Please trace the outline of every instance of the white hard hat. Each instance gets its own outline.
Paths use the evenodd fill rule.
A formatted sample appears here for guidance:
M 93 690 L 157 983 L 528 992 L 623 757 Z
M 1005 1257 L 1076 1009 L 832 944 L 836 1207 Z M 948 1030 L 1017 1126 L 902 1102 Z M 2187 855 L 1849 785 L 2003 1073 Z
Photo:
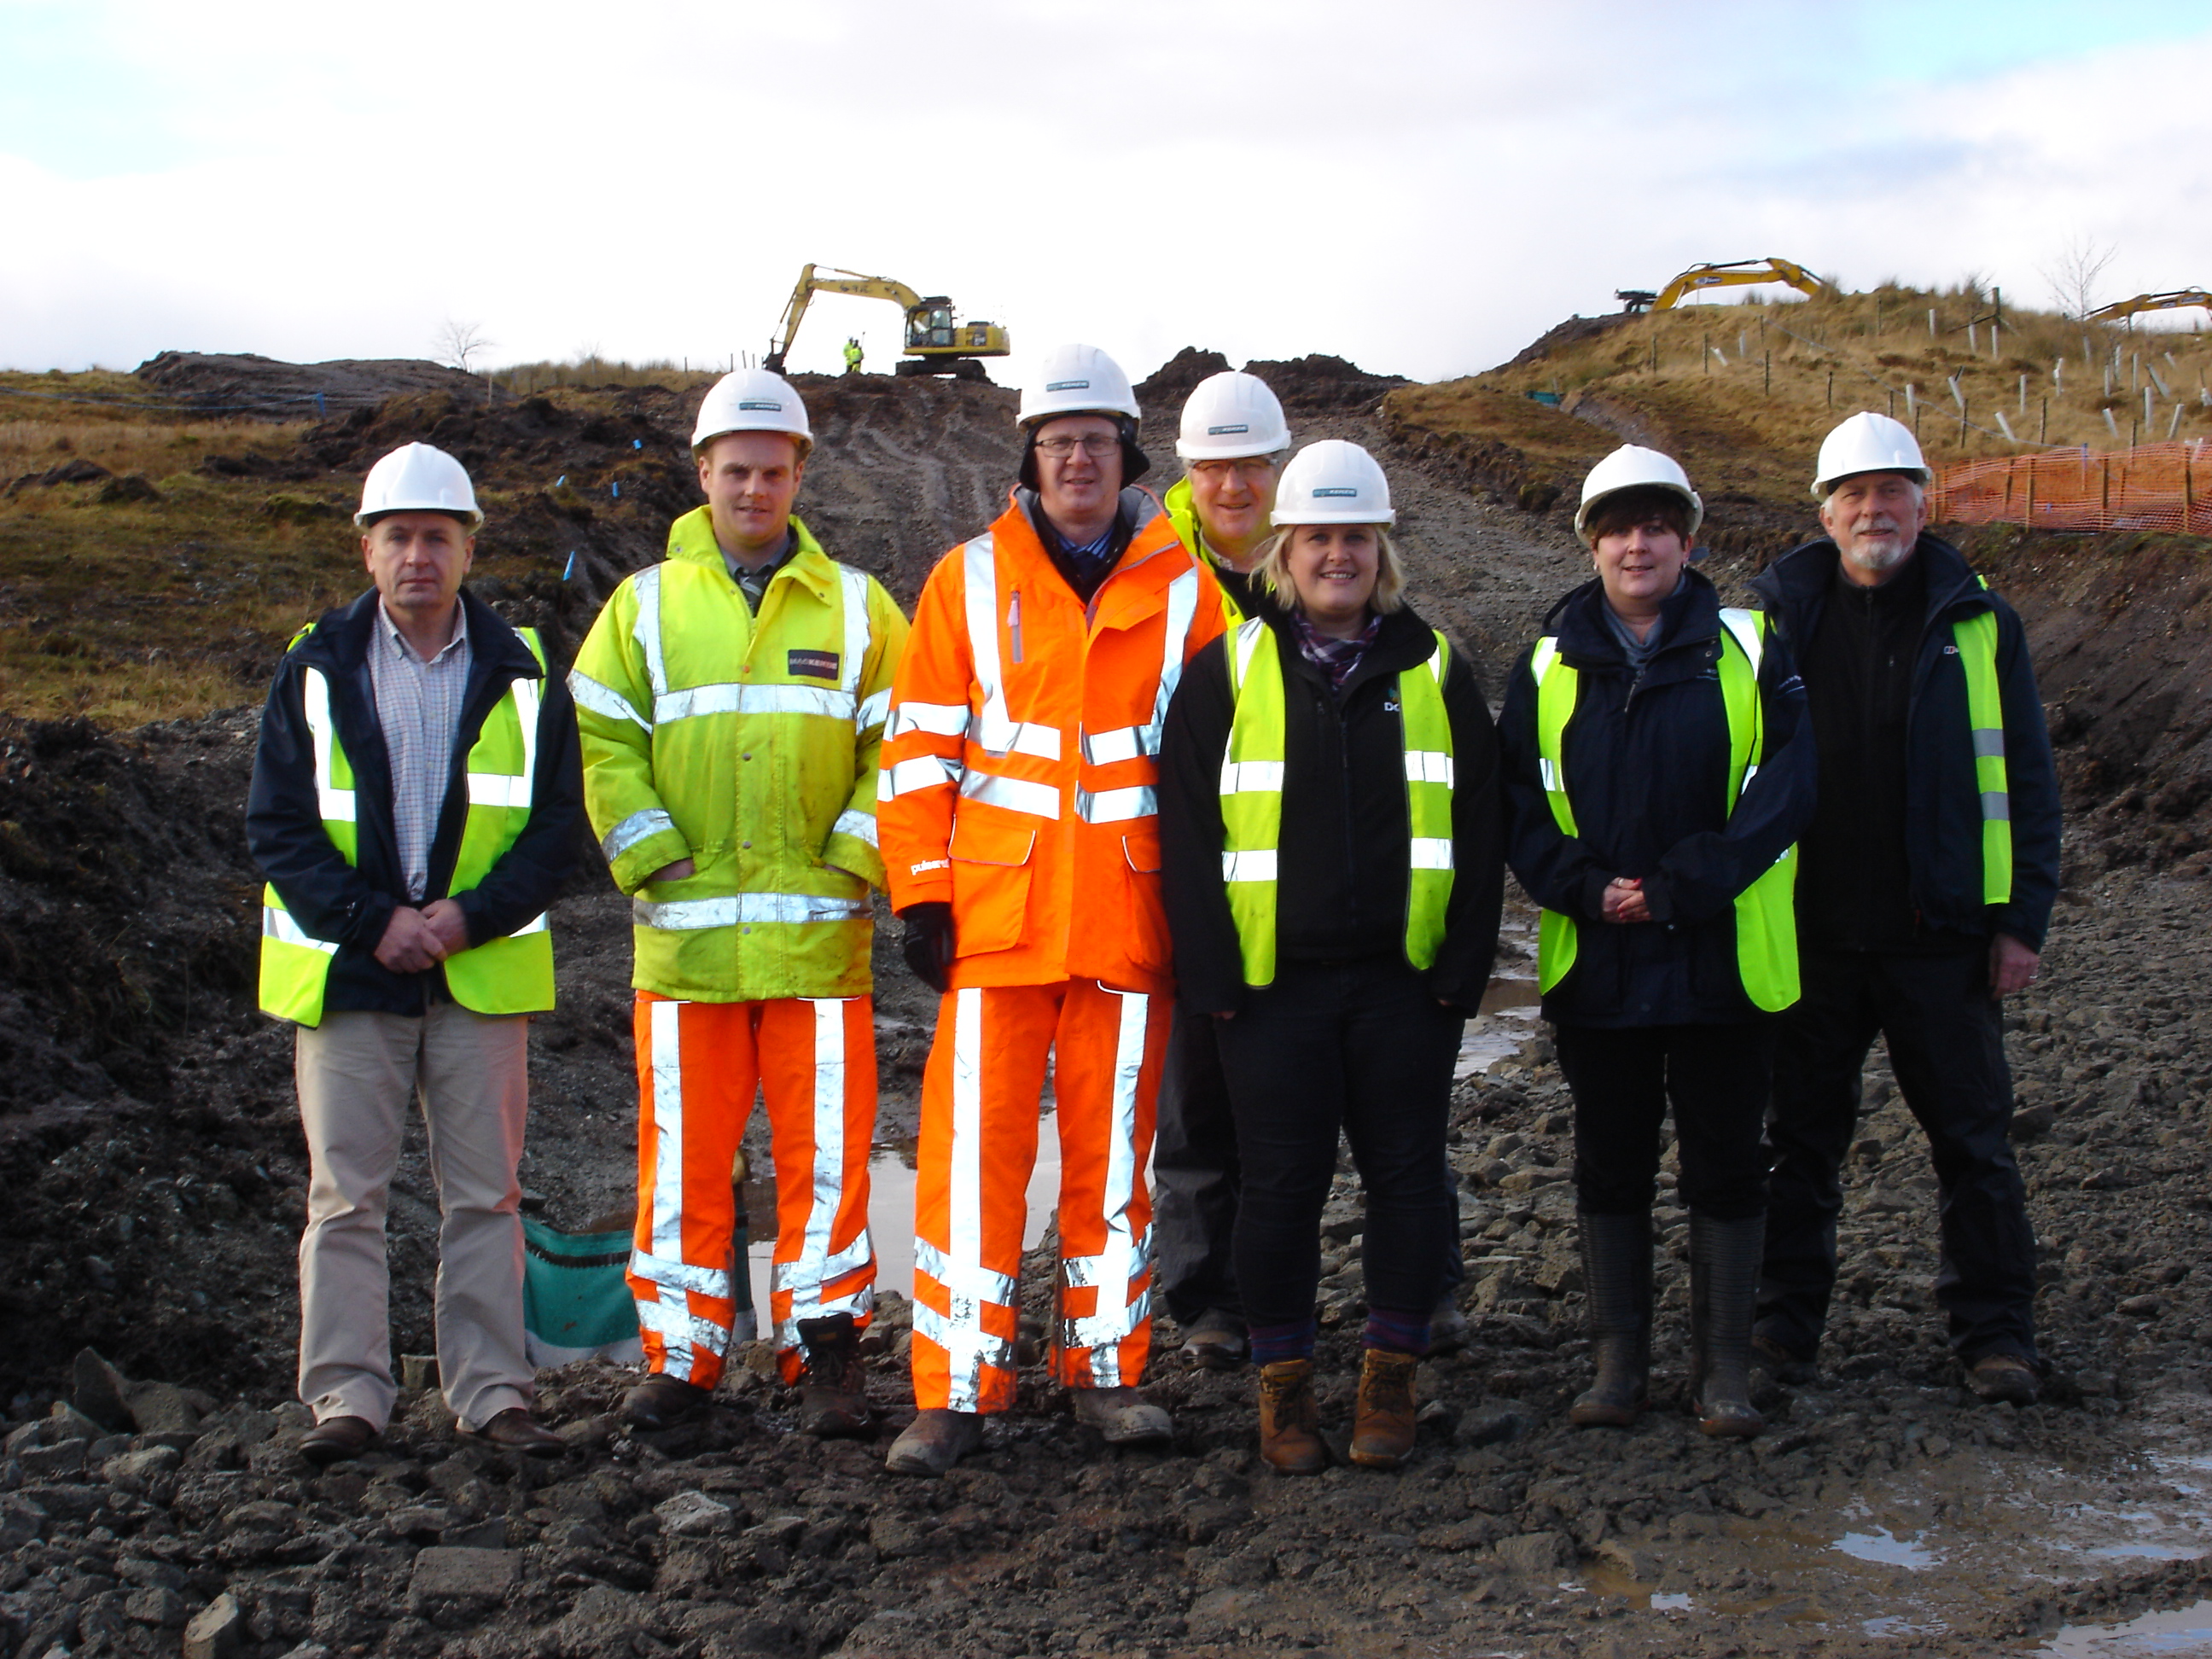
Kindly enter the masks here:
M 1079 343 L 1053 347 L 1046 354 L 1020 396 L 1018 425 L 1024 427 L 1060 416 L 1086 413 L 1125 415 L 1133 420 L 1141 415 L 1128 376 L 1111 357 L 1096 347 Z
M 1274 454 L 1289 447 L 1291 441 L 1280 402 L 1263 380 L 1246 372 L 1225 371 L 1207 377 L 1195 387 L 1183 406 L 1176 451 L 1182 460 L 1223 459 Z
M 691 445 L 695 453 L 719 436 L 736 432 L 763 431 L 785 434 L 800 441 L 802 453 L 813 441 L 806 409 L 797 391 L 781 376 L 764 369 L 750 368 L 726 374 L 709 389 L 699 409 Z
M 1584 526 L 1593 508 L 1606 497 L 1632 489 L 1656 488 L 1678 495 L 1688 506 L 1690 516 L 1685 539 L 1694 535 L 1703 519 L 1702 500 L 1691 484 L 1685 470 L 1672 457 L 1651 448 L 1628 444 L 1614 450 L 1594 466 L 1585 478 L 1573 526 L 1577 537 L 1588 542 Z
M 465 521 L 472 532 L 483 521 L 467 471 L 453 456 L 430 445 L 414 441 L 388 453 L 374 465 L 365 479 L 356 526 L 366 526 L 379 516 L 403 511 L 428 511 L 449 514 Z
M 1334 439 L 1320 441 L 1298 452 L 1284 468 L 1271 520 L 1276 527 L 1310 524 L 1350 524 L 1390 525 L 1395 522 L 1388 482 L 1381 467 L 1366 450 L 1349 441 Z
M 1881 471 L 1902 473 L 1924 486 L 1932 476 L 1911 428 L 1892 417 L 1865 410 L 1848 417 L 1826 435 L 1819 453 L 1816 474 L 1810 493 L 1823 501 L 1843 478 L 1856 473 Z

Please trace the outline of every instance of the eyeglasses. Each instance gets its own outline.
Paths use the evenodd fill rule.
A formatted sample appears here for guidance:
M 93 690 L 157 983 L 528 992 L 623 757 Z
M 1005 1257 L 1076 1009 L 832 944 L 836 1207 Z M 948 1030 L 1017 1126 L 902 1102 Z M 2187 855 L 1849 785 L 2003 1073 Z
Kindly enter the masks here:
M 1035 446 L 1036 451 L 1054 459 L 1065 459 L 1079 448 L 1092 459 L 1101 459 L 1117 452 L 1120 447 L 1120 439 L 1113 435 L 1093 434 L 1079 439 L 1064 434 L 1047 437 L 1037 441 Z

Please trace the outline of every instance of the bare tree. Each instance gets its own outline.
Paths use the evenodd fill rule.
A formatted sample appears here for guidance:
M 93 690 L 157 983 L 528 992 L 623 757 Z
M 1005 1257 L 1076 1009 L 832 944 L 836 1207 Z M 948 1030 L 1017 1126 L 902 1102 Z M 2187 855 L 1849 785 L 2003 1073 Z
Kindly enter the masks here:
M 433 345 L 441 360 L 465 373 L 475 373 L 475 361 L 489 352 L 495 343 L 485 335 L 481 323 L 459 321 L 449 317 L 442 323 Z
M 2039 269 L 2065 314 L 2078 320 L 2084 319 L 2099 306 L 2101 276 L 2118 254 L 2116 246 L 2099 241 L 2085 234 L 2078 234 L 2068 240 L 2052 262 Z

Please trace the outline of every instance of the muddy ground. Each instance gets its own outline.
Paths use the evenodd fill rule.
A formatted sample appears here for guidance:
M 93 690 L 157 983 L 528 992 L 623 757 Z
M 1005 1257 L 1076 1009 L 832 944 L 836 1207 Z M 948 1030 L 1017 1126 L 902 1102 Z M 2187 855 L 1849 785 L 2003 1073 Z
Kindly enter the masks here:
M 83 725 L 0 723 L 0 1377 L 9 1428 L 0 1476 L 0 1651 L 134 1653 L 191 1651 L 494 1655 L 1124 1653 L 1904 1654 L 2030 1651 L 2056 1626 L 2196 1601 L 2212 1568 L 2212 1308 L 2204 1149 L 2212 1073 L 2197 760 L 2208 721 L 2190 631 L 2202 582 L 2185 552 L 2076 543 L 1980 550 L 2036 630 L 2072 798 L 2068 879 L 2043 980 L 2008 1016 L 2051 1379 L 2045 1403 L 2023 1412 L 1970 1404 L 1942 1348 L 1931 1300 L 1933 1179 L 1885 1069 L 1872 1068 L 1844 1232 L 1844 1273 L 1822 1382 L 1768 1395 L 1774 1429 L 1747 1446 L 1705 1443 L 1682 1413 L 1686 1218 L 1663 1208 L 1660 1408 L 1630 1434 L 1575 1433 L 1560 1419 L 1583 1373 L 1565 1091 L 1541 1042 L 1501 1013 L 1504 1060 L 1459 1086 L 1453 1115 L 1474 1345 L 1424 1370 L 1424 1439 L 1408 1471 L 1275 1480 L 1254 1459 L 1250 1377 L 1184 1372 L 1164 1320 L 1150 1389 L 1178 1421 L 1171 1452 L 1110 1454 L 1034 1378 L 983 1454 L 943 1483 L 894 1481 L 879 1456 L 911 1409 L 902 1303 L 887 1295 L 874 1359 L 878 1439 L 826 1443 L 789 1432 L 792 1401 L 749 1353 L 708 1425 L 669 1437 L 629 1436 L 610 1414 L 627 1379 L 601 1365 L 546 1375 L 542 1403 L 573 1450 L 548 1468 L 456 1446 L 435 1391 L 410 1392 L 382 1452 L 319 1474 L 292 1450 L 305 1421 L 289 1399 L 304 1158 L 291 1108 L 289 1037 L 251 1010 L 254 884 L 239 823 L 255 711 L 106 735 Z M 658 525 L 690 504 L 679 399 L 646 387 L 594 425 L 541 399 L 476 404 L 420 394 L 331 421 L 290 451 L 239 458 L 332 495 L 392 442 L 428 435 L 478 467 L 550 568 L 495 597 L 573 644 L 612 580 L 658 552 Z M 1008 391 L 858 376 L 805 384 L 823 442 L 800 509 L 826 543 L 912 600 L 935 553 L 996 512 L 1016 453 Z M 1391 447 L 1370 406 L 1388 383 L 1316 358 L 1282 367 L 1299 434 L 1370 441 L 1391 465 L 1418 605 L 1467 643 L 1492 685 L 1583 562 L 1550 521 L 1469 495 L 1456 473 Z M 562 1006 L 535 1025 L 529 1204 L 570 1228 L 622 1206 L 634 1176 L 624 907 L 588 872 L 557 908 Z M 426 1351 L 435 1206 L 416 1137 L 392 1205 L 395 1346 Z M 878 951 L 883 1143 L 909 1139 L 931 999 Z M 1326 1222 L 1325 1412 L 1345 1425 L 1359 1316 L 1356 1197 L 1346 1176 Z M 1500 972 L 1528 974 L 1528 918 L 1516 910 Z M 1173 476 L 1169 422 L 1146 430 L 1162 485 Z M 89 1346 L 134 1384 L 73 1362 Z

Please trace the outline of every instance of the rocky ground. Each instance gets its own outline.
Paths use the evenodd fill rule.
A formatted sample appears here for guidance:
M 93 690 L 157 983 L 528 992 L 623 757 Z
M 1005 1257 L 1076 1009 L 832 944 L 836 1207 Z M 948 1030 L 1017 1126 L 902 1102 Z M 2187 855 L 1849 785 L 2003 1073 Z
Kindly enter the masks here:
M 889 1294 L 872 1344 L 877 1438 L 828 1443 L 791 1432 L 793 1401 L 749 1350 L 706 1425 L 665 1437 L 627 1434 L 611 1415 L 626 1377 L 594 1364 L 544 1376 L 541 1404 L 571 1450 L 541 1467 L 458 1443 L 435 1389 L 411 1385 L 382 1449 L 354 1467 L 319 1474 L 294 1449 L 306 1420 L 288 1400 L 304 1160 L 290 1107 L 289 1039 L 250 1010 L 253 881 L 237 819 L 253 728 L 251 710 L 113 736 L 67 723 L 0 725 L 0 1652 L 525 1656 L 1060 1653 L 1955 1654 L 2030 1650 L 2057 1627 L 2205 1596 L 2212 1285 L 2205 1278 L 2208 955 L 2186 813 L 2126 802 L 2125 758 L 2073 763 L 2077 842 L 2044 978 L 2008 1014 L 2051 1377 L 2045 1403 L 2024 1411 L 1971 1404 L 1942 1346 L 1931 1297 L 1934 1187 L 1914 1127 L 1877 1055 L 1852 1168 L 1843 1283 L 1821 1382 L 1766 1395 L 1775 1427 L 1749 1445 L 1706 1443 L 1683 1414 L 1686 1218 L 1662 1207 L 1660 1408 L 1630 1433 L 1573 1432 L 1560 1417 L 1583 1374 L 1565 1092 L 1540 1039 L 1458 1088 L 1453 1114 L 1474 1343 L 1425 1369 L 1423 1442 L 1407 1471 L 1279 1480 L 1255 1460 L 1251 1377 L 1183 1371 L 1164 1320 L 1149 1389 L 1178 1422 L 1171 1450 L 1116 1455 L 1081 1429 L 1038 1372 L 981 1454 L 942 1483 L 893 1480 L 880 1454 L 910 1413 L 903 1303 Z M 1012 452 L 1010 394 L 992 387 L 891 386 L 825 394 L 809 521 L 911 600 L 933 552 L 992 512 Z M 562 1007 L 535 1025 L 530 1204 L 576 1230 L 624 1204 L 633 1176 L 627 927 L 621 902 L 587 875 L 558 906 Z M 1553 532 L 1401 458 L 1394 463 L 1418 605 L 1468 642 L 1492 685 L 1582 561 Z M 1356 1194 L 1347 1172 L 1325 1221 L 1324 1416 L 1346 1426 L 1360 1307 Z M 395 1345 L 426 1351 L 435 1205 L 416 1138 L 393 1199 Z M 878 962 L 886 1144 L 910 1136 L 930 1001 L 887 954 Z M 1385 442 L 1344 374 L 1309 362 L 1300 433 Z M 680 411 L 641 392 L 631 477 L 678 503 Z M 605 511 L 590 526 L 598 589 L 655 544 Z M 582 438 L 549 416 L 532 472 L 629 447 L 627 429 Z M 521 587 L 503 600 L 576 638 L 589 601 Z M 518 411 L 451 407 L 441 416 L 489 448 L 514 441 Z M 334 422 L 310 442 L 348 453 L 383 442 L 392 411 Z M 2126 709 L 2083 668 L 2068 696 L 2104 699 L 2068 752 Z M 1516 911 L 1501 972 L 1527 974 L 1528 917 Z M 2055 586 L 2031 622 L 2083 633 Z

